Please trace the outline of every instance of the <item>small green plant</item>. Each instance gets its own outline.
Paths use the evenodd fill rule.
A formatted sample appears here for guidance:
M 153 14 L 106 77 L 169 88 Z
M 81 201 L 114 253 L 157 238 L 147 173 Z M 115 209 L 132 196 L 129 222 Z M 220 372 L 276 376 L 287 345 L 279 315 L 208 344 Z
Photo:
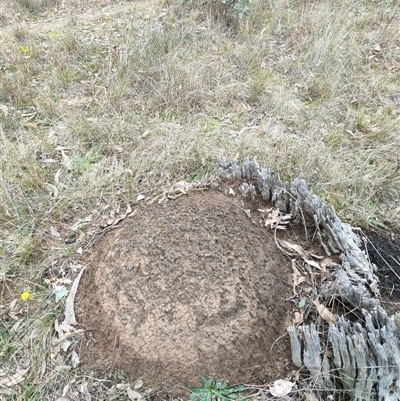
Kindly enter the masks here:
M 233 3 L 233 8 L 234 12 L 239 19 L 243 19 L 245 17 L 249 16 L 250 14 L 252 2 L 254 0 L 226 0 L 228 1 L 232 3 Z
M 75 171 L 80 174 L 84 172 L 89 170 L 91 166 L 97 162 L 97 157 L 93 148 L 91 148 L 83 157 L 79 156 L 76 156 L 73 160 L 73 165 L 74 171 Z
M 195 401 L 210 401 L 218 399 L 221 400 L 236 400 L 242 397 L 242 392 L 244 389 L 243 385 L 228 386 L 228 384 L 224 381 L 215 381 L 214 377 L 203 378 L 202 377 L 203 387 L 191 387 L 190 390 L 191 391 L 190 400 Z

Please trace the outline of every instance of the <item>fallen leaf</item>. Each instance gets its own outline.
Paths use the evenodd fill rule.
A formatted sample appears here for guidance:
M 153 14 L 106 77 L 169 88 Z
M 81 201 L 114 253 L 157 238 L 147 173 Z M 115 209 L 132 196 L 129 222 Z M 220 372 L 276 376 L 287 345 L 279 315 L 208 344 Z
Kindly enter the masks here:
M 133 390 L 129 387 L 127 387 L 127 394 L 130 400 L 133 401 L 143 401 L 146 399 L 138 392 Z
M 56 131 L 52 128 L 49 131 L 47 139 L 47 142 L 52 145 L 56 146 L 58 141 L 58 139 Z
M 281 397 L 285 396 L 290 393 L 295 384 L 287 380 L 282 379 L 278 379 L 269 385 L 269 390 L 273 396 L 277 397 Z
M 307 264 L 316 268 L 320 270 L 322 270 L 320 265 L 315 261 L 311 259 L 305 258 L 302 259 L 307 263 Z
M 73 341 L 65 340 L 62 345 L 61 349 L 65 352 L 67 352 L 72 343 L 72 342 Z
M 70 227 L 70 230 L 73 231 L 77 231 L 82 225 L 86 225 L 92 221 L 92 215 L 90 215 L 82 219 L 80 219 Z
M 292 257 L 295 253 L 296 254 L 302 258 L 305 262 L 311 266 L 315 267 L 320 270 L 322 270 L 321 269 L 320 265 L 309 257 L 309 256 L 300 245 L 290 243 L 284 240 L 279 239 L 275 240 L 277 241 L 281 248 L 283 248 L 289 251 Z
M 64 331 L 66 333 L 70 333 L 75 331 L 74 327 L 66 324 L 64 323 L 63 323 L 58 326 L 61 331 L 62 335 L 64 335 Z
M 68 296 L 66 300 L 65 313 L 65 318 L 63 322 L 63 324 L 71 325 L 76 325 L 77 323 L 74 310 L 74 303 L 76 292 L 78 288 L 79 282 L 84 271 L 86 267 L 87 266 L 84 266 L 77 277 L 76 278 L 73 283 Z
M 336 322 L 337 318 L 337 316 L 333 314 L 332 313 L 325 305 L 321 304 L 318 300 L 313 300 L 315 301 L 312 301 L 316 307 L 317 310 L 322 319 L 329 323 L 333 323 Z
M 9 310 L 11 311 L 13 310 L 18 300 L 16 299 L 15 299 L 10 303 Z
M 143 380 L 139 379 L 139 381 L 138 379 L 134 385 L 134 389 L 137 390 L 141 388 L 142 386 L 143 388 Z
M 4 386 L 6 387 L 10 387 L 18 384 L 25 380 L 25 376 L 28 372 L 30 368 L 31 367 L 29 367 L 24 370 L 20 372 L 13 374 L 15 375 L 8 376 L 0 380 L 0 387 Z
M 18 313 L 10 312 L 9 311 L 8 316 L 14 320 L 14 321 L 18 321 L 20 319 L 17 314 Z
M 41 370 L 40 377 L 43 377 L 46 372 L 47 367 L 46 362 L 45 358 L 44 360 L 43 358 Z
M 63 149 L 61 149 L 62 159 L 62 160 L 61 164 L 65 166 L 68 171 L 72 171 L 73 167 L 73 165 L 72 161 L 70 157 L 66 155 Z
M 11 328 L 10 331 L 10 333 L 16 332 L 18 329 L 23 320 L 21 317 Z
M 294 315 L 295 315 L 294 319 L 294 323 L 297 324 L 302 324 L 303 322 L 303 313 L 297 312 L 295 312 Z
M 54 238 L 58 240 L 61 240 L 61 236 L 54 226 L 51 226 L 50 229 L 50 235 Z
M 286 249 L 286 250 L 291 252 L 293 256 L 299 253 L 298 250 L 296 250 L 297 245 L 293 244 L 290 243 L 284 240 L 278 239 L 277 238 L 277 242 L 280 247 Z M 302 249 L 301 246 L 300 248 Z
M 71 358 L 71 364 L 73 368 L 76 368 L 79 364 L 80 360 L 78 354 L 74 351 L 72 351 Z
M 54 199 L 58 198 L 59 193 L 58 189 L 54 184 L 46 183 L 48 189 L 50 194 Z

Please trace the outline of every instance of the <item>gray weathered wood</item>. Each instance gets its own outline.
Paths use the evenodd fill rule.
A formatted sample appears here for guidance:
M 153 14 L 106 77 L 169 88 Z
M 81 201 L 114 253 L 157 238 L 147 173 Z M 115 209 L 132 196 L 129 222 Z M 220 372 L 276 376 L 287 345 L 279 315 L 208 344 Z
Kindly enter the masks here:
M 327 254 L 334 253 L 339 255 L 341 263 L 333 265 L 327 280 L 320 289 L 319 299 L 330 301 L 337 299 L 340 303 L 346 305 L 360 316 L 359 321 L 355 322 L 348 319 L 346 315 L 340 316 L 335 323 L 331 323 L 323 330 L 318 330 L 314 324 L 296 326 L 292 325 L 288 328 L 292 349 L 292 360 L 296 367 L 306 366 L 315 384 L 321 388 L 333 390 L 339 386 L 352 393 L 353 401 L 391 401 L 400 400 L 400 329 L 395 323 L 394 316 L 389 316 L 380 305 L 378 283 L 374 270 L 366 255 L 360 248 L 360 240 L 348 224 L 341 222 L 333 208 L 329 208 L 313 193 L 304 180 L 296 179 L 290 186 L 282 182 L 277 174 L 259 167 L 257 163 L 246 159 L 241 166 L 235 162 L 224 162 L 219 164 L 218 175 L 222 180 L 242 180 L 246 183 L 240 187 L 243 195 L 254 197 L 257 191 L 263 200 L 270 202 L 282 211 L 291 213 L 298 222 L 305 220 L 314 222 L 317 235 Z

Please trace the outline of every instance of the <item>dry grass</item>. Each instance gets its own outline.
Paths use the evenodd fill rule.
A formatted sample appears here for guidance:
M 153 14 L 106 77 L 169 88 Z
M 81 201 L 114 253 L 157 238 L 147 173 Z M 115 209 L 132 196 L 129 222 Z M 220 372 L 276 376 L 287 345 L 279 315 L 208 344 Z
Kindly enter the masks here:
M 397 1 L 346 0 L 296 1 L 280 0 L 256 1 L 250 17 L 232 25 L 210 8 L 204 9 L 177 3 L 129 2 L 113 5 L 113 1 L 7 0 L 0 4 L 0 115 L 1 165 L 0 188 L 0 274 L 4 315 L 0 309 L 1 378 L 29 366 L 28 379 L 10 399 L 38 399 L 50 399 L 74 378 L 73 389 L 91 379 L 100 389 L 103 382 L 88 378 L 88 373 L 75 374 L 57 369 L 59 363 L 44 346 L 51 343 L 54 321 L 62 309 L 41 278 L 43 270 L 53 260 L 72 260 L 71 248 L 60 243 L 56 248 L 47 244 L 52 240 L 50 227 L 64 233 L 76 219 L 85 217 L 100 204 L 115 205 L 131 201 L 140 193 L 153 196 L 178 180 L 201 181 L 211 174 L 218 160 L 254 158 L 264 167 L 270 167 L 289 181 L 298 176 L 305 178 L 319 195 L 335 207 L 341 217 L 355 225 L 384 225 L 397 230 L 400 226 L 400 123 L 400 12 Z M 28 305 L 18 301 L 20 326 L 12 332 L 8 304 L 28 287 L 35 295 Z M 78 399 L 83 394 L 71 390 L 70 399 Z

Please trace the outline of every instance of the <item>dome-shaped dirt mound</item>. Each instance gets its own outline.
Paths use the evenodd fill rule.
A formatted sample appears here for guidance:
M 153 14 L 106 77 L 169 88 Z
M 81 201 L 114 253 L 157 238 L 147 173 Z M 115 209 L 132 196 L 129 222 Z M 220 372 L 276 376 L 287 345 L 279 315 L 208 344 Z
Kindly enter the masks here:
M 272 233 L 251 221 L 244 211 L 238 198 L 228 198 L 211 190 L 159 204 L 141 206 L 134 217 L 125 219 L 118 228 L 104 235 L 95 246 L 79 288 L 79 321 L 95 338 L 82 348 L 82 359 L 85 366 L 111 363 L 128 371 L 151 385 L 162 382 L 187 386 L 199 384 L 202 376 L 215 375 L 232 383 L 243 382 L 255 377 L 270 380 L 283 376 L 285 362 L 291 357 L 287 338 L 275 341 L 285 334 L 290 319 L 291 307 L 285 300 L 290 293 L 290 273 L 287 261 L 275 246 Z

